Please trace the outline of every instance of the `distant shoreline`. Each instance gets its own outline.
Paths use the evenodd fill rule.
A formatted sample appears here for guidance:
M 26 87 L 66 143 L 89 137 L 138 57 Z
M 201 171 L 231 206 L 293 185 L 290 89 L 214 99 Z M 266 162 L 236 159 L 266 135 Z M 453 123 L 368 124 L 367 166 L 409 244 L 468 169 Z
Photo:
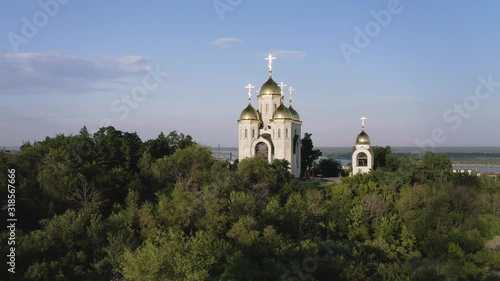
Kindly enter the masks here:
M 468 166 L 475 167 L 473 166 L 482 167 L 487 167 L 496 168 L 500 168 L 500 165 L 498 164 L 490 164 L 492 165 L 486 164 L 474 163 L 470 163 L 464 162 L 466 163 L 457 162 L 453 162 L 452 165 L 455 166 Z

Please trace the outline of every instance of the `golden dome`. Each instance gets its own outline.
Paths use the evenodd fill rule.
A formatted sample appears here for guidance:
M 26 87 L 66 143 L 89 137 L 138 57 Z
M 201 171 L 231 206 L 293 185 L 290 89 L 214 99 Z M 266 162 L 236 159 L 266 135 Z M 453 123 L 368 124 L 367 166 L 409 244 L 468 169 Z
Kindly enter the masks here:
M 278 85 L 272 78 L 273 77 L 269 77 L 269 79 L 261 86 L 260 91 L 260 95 L 280 95 L 281 97 L 281 89 Z
M 292 119 L 295 121 L 300 121 L 300 117 L 298 113 L 295 109 L 294 110 L 291 104 L 289 107 L 289 111 L 290 111 L 292 115 Z
M 368 135 L 366 134 L 364 130 L 362 130 L 360 134 L 357 136 L 356 141 L 356 145 L 370 145 L 370 139 Z
M 259 118 L 259 116 L 257 112 L 252 106 L 250 103 L 249 103 L 247 107 L 243 110 L 240 116 L 240 120 L 258 120 Z
M 282 120 L 289 119 L 293 119 L 292 113 L 290 111 L 283 103 L 274 111 L 273 116 L 273 121 L 277 119 L 284 119 Z

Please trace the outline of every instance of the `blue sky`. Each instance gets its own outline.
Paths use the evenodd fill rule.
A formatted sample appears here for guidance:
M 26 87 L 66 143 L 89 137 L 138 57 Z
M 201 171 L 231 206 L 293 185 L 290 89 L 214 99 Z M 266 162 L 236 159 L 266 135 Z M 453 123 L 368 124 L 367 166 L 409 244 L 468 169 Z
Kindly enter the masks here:
M 105 123 L 124 131 L 136 132 L 145 140 L 156 137 L 161 132 L 177 131 L 192 135 L 195 140 L 206 145 L 237 146 L 237 119 L 247 100 L 246 84 L 251 83 L 258 89 L 267 78 L 267 63 L 264 59 L 270 52 L 278 58 L 273 64 L 273 77 L 295 88 L 293 105 L 303 120 L 303 132 L 311 132 L 316 146 L 351 146 L 360 130 L 360 116 L 367 116 L 366 129 L 375 145 L 408 146 L 500 146 L 500 30 L 499 1 L 353 1 L 265 1 L 261 0 L 155 1 L 42 0 L 38 1 L 2 1 L 0 9 L 0 145 L 20 145 L 23 140 L 40 140 L 48 135 L 76 133 L 85 125 L 93 132 Z M 348 56 L 342 46 L 356 51 Z M 366 36 L 369 41 L 361 42 L 356 36 Z M 149 89 L 143 91 L 145 78 Z

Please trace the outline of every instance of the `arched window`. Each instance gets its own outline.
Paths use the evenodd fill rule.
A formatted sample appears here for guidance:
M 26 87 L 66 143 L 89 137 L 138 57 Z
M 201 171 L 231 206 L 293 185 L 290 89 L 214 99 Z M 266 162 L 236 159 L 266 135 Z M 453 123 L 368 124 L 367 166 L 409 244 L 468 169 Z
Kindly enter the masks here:
M 357 155 L 357 166 L 364 167 L 366 167 L 368 164 L 368 158 L 366 154 L 367 153 L 361 152 Z
M 278 138 L 281 138 L 281 131 L 282 130 L 278 129 Z
M 243 137 L 247 138 L 248 137 L 247 134 L 247 129 L 245 129 L 245 136 Z
M 252 138 L 255 138 L 255 129 L 252 129 Z
M 285 137 L 288 138 L 288 128 L 286 128 L 285 131 Z
M 277 104 L 275 102 L 274 106 L 276 110 L 277 107 Z
M 266 104 L 266 114 L 268 114 L 269 108 L 269 104 Z

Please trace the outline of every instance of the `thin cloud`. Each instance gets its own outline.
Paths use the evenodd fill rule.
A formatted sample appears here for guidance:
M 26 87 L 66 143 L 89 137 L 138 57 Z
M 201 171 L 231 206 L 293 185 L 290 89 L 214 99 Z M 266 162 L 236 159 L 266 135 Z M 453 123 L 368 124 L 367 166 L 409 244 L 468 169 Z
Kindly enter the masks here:
M 0 84 L 2 88 L 0 95 L 4 94 L 80 94 L 93 91 L 101 91 L 105 92 L 115 85 L 119 85 L 131 79 L 140 78 L 150 69 L 151 60 L 142 56 L 110 57 L 96 57 L 88 59 L 70 55 L 62 51 L 49 51 L 36 53 L 24 53 L 0 52 Z
M 221 38 L 218 38 L 211 42 L 209 42 L 213 45 L 220 46 L 226 46 L 228 45 L 242 42 L 242 40 L 238 38 L 232 38 L 225 37 Z
M 307 55 L 306 52 L 299 50 L 273 50 L 269 52 L 269 53 L 277 57 L 297 58 L 303 58 Z

